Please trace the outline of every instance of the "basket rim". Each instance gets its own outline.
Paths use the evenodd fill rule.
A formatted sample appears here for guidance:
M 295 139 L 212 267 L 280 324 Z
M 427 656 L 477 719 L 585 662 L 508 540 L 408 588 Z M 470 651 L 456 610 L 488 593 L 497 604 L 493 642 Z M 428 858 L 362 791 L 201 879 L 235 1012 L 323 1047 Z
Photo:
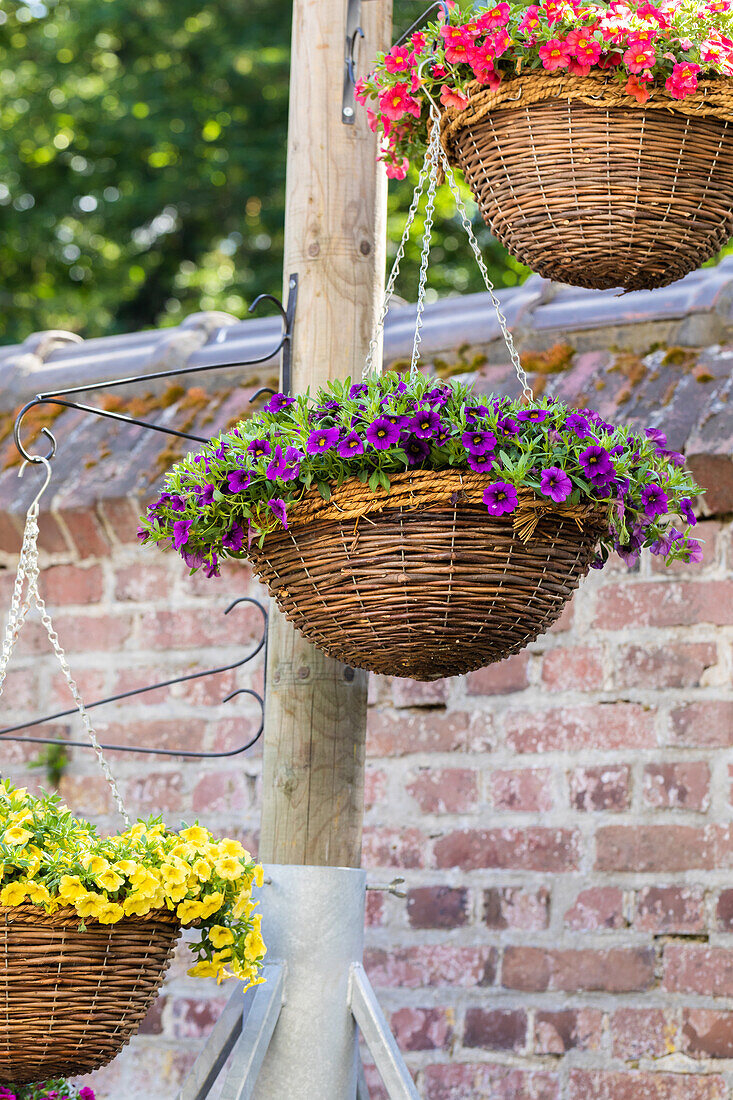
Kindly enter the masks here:
M 390 492 L 381 488 L 375 491 L 357 478 L 349 478 L 339 486 L 333 487 L 329 501 L 324 500 L 317 489 L 311 489 L 298 501 L 288 506 L 288 529 L 297 528 L 316 521 L 322 522 L 352 520 L 390 511 L 408 511 L 445 506 L 482 504 L 483 491 L 495 478 L 494 474 L 450 468 L 442 470 L 419 469 L 390 475 Z M 591 502 L 577 505 L 557 504 L 548 498 L 540 497 L 531 488 L 518 488 L 517 493 L 519 505 L 514 512 L 504 517 L 518 530 L 531 526 L 533 531 L 540 519 L 549 513 L 577 521 L 579 526 L 608 526 L 605 517 L 607 506 Z M 280 533 L 282 528 L 268 534 Z
M 479 122 L 492 111 L 524 108 L 554 100 L 561 102 L 577 101 L 592 107 L 606 109 L 613 107 L 640 110 L 663 110 L 691 118 L 714 118 L 733 123 L 733 78 L 706 79 L 699 82 L 697 91 L 681 100 L 673 98 L 664 88 L 652 88 L 650 98 L 644 103 L 625 93 L 624 88 L 610 77 L 597 74 L 584 77 L 554 72 L 533 72 L 504 80 L 495 91 L 476 81 L 468 83 L 469 103 L 463 111 L 451 106 L 442 110 L 440 123 L 442 143 L 451 160 L 455 160 L 455 143 L 463 130 Z
M 20 918 L 18 922 L 26 925 L 32 924 L 63 928 L 73 926 L 76 930 L 82 920 L 88 930 L 92 926 L 109 931 L 132 924 L 165 923 L 181 927 L 181 923 L 175 912 L 165 908 L 153 910 L 144 916 L 134 915 L 126 916 L 113 924 L 102 924 L 94 918 L 81 918 L 73 906 L 62 906 L 52 914 L 47 913 L 43 907 L 30 904 L 24 904 L 16 906 L 0 906 L 0 923 L 14 924 L 13 916 Z

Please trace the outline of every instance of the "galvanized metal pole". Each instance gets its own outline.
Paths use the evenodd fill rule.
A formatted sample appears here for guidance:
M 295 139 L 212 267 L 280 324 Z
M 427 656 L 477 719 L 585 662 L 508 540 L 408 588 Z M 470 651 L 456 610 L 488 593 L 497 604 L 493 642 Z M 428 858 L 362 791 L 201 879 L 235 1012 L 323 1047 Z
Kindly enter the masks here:
M 360 376 L 382 296 L 385 260 L 386 178 L 376 160 L 377 144 L 362 110 L 350 111 L 344 92 L 346 41 L 360 24 L 365 37 L 355 37 L 364 62 L 389 45 L 392 0 L 294 0 L 285 236 L 285 275 L 298 274 L 299 295 L 293 342 L 292 391 L 314 389 L 330 379 Z M 367 676 L 362 672 L 344 667 L 321 654 L 274 611 L 270 625 L 262 819 L 260 854 L 268 863 L 359 867 L 361 851 Z

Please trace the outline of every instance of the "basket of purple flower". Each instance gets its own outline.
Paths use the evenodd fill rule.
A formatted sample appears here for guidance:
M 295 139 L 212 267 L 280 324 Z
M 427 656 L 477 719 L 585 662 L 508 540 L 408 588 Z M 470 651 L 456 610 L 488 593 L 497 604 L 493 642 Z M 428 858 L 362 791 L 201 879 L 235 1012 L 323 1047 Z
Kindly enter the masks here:
M 262 412 L 176 465 L 167 476 L 165 488 L 142 522 L 140 540 L 177 549 L 189 566 L 216 575 L 223 559 L 248 557 L 289 620 L 316 645 L 344 663 L 388 674 L 426 680 L 467 672 L 517 652 L 549 628 L 590 566 L 601 566 L 614 549 L 632 565 L 644 545 L 669 560 L 696 560 L 701 548 L 688 532 L 694 518 L 690 499 L 700 491 L 660 432 L 615 427 L 588 410 L 572 411 L 558 402 L 527 403 L 484 398 L 457 382 L 444 383 L 416 373 L 405 379 L 391 372 L 356 384 L 333 382 L 313 398 L 276 396 Z M 672 525 L 675 514 L 686 522 L 682 531 Z
M 0 1085 L 0 1100 L 95 1100 L 95 1093 L 89 1086 L 77 1086 L 63 1079 L 53 1079 L 42 1084 L 20 1085 Z

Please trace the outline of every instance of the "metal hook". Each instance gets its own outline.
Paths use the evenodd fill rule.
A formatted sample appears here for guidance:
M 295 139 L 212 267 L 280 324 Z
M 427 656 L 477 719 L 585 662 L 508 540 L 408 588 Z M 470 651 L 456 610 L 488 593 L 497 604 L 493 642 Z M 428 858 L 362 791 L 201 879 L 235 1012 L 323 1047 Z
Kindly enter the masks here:
M 46 476 L 43 484 L 30 506 L 28 510 L 37 512 L 40 500 L 48 487 L 52 476 L 52 468 L 48 457 L 42 456 L 32 456 L 24 460 L 17 475 L 21 478 L 28 463 L 43 464 L 46 469 Z
M 450 23 L 450 7 L 447 0 L 437 0 L 414 22 L 394 44 L 392 50 L 404 44 L 414 32 L 420 28 L 427 20 L 430 15 L 437 9 L 441 10 L 446 23 Z
M 44 455 L 34 455 L 27 451 L 22 443 L 20 436 L 20 430 L 23 418 L 30 409 L 44 403 L 40 394 L 24 406 L 18 414 L 15 421 L 13 432 L 15 444 L 24 461 L 24 465 L 29 462 L 34 463 L 48 462 L 55 457 L 57 449 L 57 440 L 51 431 L 44 426 L 40 432 L 51 441 L 51 449 Z
M 287 310 L 283 307 L 282 303 L 271 295 L 265 294 L 259 296 L 250 307 L 250 312 L 264 299 L 272 301 L 278 308 L 283 319 L 284 329 L 281 344 L 282 357 L 281 366 L 281 389 L 283 393 L 290 394 L 291 388 L 292 342 L 298 291 L 298 275 L 294 273 L 289 276 Z M 275 391 L 268 387 L 261 387 L 249 399 L 249 404 L 253 403 L 264 394 L 274 395 Z

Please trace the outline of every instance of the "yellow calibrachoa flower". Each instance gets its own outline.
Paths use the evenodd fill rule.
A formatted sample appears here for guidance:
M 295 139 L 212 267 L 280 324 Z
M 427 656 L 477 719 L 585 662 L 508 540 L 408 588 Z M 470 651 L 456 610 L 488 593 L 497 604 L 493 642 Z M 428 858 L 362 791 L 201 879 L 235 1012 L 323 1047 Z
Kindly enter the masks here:
M 3 835 L 3 842 L 12 846 L 21 846 L 25 844 L 32 838 L 33 834 L 29 831 L 17 825 L 6 829 Z
M 265 948 L 251 895 L 253 883 L 262 882 L 262 871 L 237 840 L 215 841 L 207 830 L 195 823 L 178 833 L 167 828 L 159 818 L 138 823 L 119 836 L 100 838 L 93 826 L 73 817 L 55 796 L 34 797 L 16 789 L 6 780 L 0 780 L 0 837 L 5 845 L 0 870 L 0 906 L 36 905 L 49 914 L 64 906 L 73 906 L 81 922 L 112 926 L 126 919 L 144 919 L 156 910 L 174 911 L 182 925 L 195 923 L 201 934 L 191 947 L 196 956 L 190 974 L 215 977 L 218 983 L 233 975 L 248 984 L 257 984 Z

